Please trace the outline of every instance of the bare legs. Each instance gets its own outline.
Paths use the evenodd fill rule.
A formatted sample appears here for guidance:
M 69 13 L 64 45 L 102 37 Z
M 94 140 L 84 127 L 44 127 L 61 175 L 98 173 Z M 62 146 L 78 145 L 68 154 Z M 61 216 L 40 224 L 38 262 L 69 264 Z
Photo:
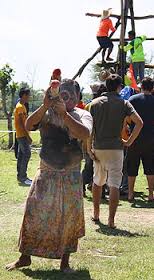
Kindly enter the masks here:
M 102 63 L 105 62 L 105 54 L 107 49 L 106 48 L 102 50 Z
M 115 216 L 119 201 L 119 189 L 115 187 L 110 187 L 109 203 L 109 213 L 108 226 L 112 228 L 115 228 L 115 226 L 114 222 Z
M 113 47 L 109 48 L 108 47 L 108 53 L 106 59 L 108 61 L 114 61 L 112 60 L 114 59 L 110 58 L 111 52 L 112 54 Z M 107 49 L 105 49 L 107 48 L 103 49 L 102 54 L 102 63 L 105 62 L 105 57 L 106 51 Z
M 111 59 L 110 56 L 112 52 L 113 48 L 113 47 L 109 48 L 108 49 L 108 53 L 106 59 L 108 61 L 113 61 L 112 57 Z
M 70 254 L 64 254 L 61 260 L 60 270 L 67 273 L 71 273 L 76 272 L 74 270 L 70 268 L 69 263 Z
M 148 186 L 149 190 L 149 194 L 148 199 L 149 201 L 153 201 L 154 199 L 154 175 L 147 175 Z
M 129 187 L 128 200 L 131 201 L 132 201 L 134 197 L 134 189 L 136 178 L 135 176 L 128 176 L 128 189 Z
M 7 265 L 6 268 L 8 271 L 9 271 L 19 268 L 27 266 L 30 266 L 31 264 L 31 257 L 26 255 L 24 255 L 22 254 L 18 260 Z
M 149 175 L 145 176 L 147 177 L 148 186 L 149 190 L 149 194 L 148 199 L 150 201 L 154 199 L 154 194 L 153 196 L 154 190 L 154 175 Z M 128 200 L 131 201 L 134 197 L 134 189 L 136 178 L 137 177 L 130 177 L 129 175 L 128 180 L 129 189 Z
M 22 254 L 17 261 L 11 263 L 6 266 L 6 269 L 9 271 L 19 268 L 26 267 L 26 266 L 30 266 L 31 264 L 31 256 L 24 255 Z M 73 272 L 74 271 L 70 268 L 69 264 L 69 260 L 70 254 L 64 254 L 61 260 L 60 269 L 61 271 L 69 273 Z
M 112 228 L 116 227 L 115 226 L 114 221 L 117 208 L 119 201 L 119 189 L 118 189 L 115 187 L 110 187 L 109 204 L 109 211 L 108 226 Z M 94 215 L 94 220 L 99 220 L 100 210 L 100 206 L 102 191 L 102 187 L 95 184 L 93 184 L 93 197 Z
M 95 184 L 93 184 L 92 191 L 93 197 L 94 213 L 94 220 L 98 220 L 99 219 L 100 209 L 100 205 L 102 193 L 102 186 L 98 186 Z

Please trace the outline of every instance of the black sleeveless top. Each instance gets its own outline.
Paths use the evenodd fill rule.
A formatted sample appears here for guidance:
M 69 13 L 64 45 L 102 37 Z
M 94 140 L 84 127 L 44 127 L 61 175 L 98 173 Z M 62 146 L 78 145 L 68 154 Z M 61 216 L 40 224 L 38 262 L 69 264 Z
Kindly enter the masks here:
M 59 127 L 55 127 L 57 126 L 53 125 L 46 125 L 46 127 L 41 128 L 41 133 L 42 145 L 40 153 L 41 160 L 42 159 L 53 167 L 53 168 L 58 169 L 72 168 L 80 163 L 80 162 L 82 158 L 82 151 L 79 143 L 77 139 L 72 139 L 70 138 L 67 130 L 63 128 Z

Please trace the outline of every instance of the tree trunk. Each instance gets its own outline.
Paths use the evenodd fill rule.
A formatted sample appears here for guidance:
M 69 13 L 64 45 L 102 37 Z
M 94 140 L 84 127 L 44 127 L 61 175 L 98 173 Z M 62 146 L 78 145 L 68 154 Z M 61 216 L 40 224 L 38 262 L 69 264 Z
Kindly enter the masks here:
M 11 131 L 13 130 L 12 121 L 12 115 L 10 114 L 9 113 L 7 117 L 8 125 L 8 130 Z M 9 132 L 9 137 L 8 148 L 10 149 L 13 145 L 13 132 Z

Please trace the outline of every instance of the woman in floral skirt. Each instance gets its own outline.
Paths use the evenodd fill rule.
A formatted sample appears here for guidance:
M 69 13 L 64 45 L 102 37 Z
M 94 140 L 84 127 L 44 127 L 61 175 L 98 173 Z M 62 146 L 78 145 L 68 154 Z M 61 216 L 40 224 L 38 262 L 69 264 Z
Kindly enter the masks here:
M 88 112 L 75 107 L 79 100 L 80 87 L 77 82 L 70 80 L 63 80 L 60 85 L 60 89 L 59 98 L 55 99 L 50 98 L 48 89 L 45 95 L 43 104 L 28 118 L 26 125 L 27 130 L 33 130 L 40 129 L 42 144 L 40 155 L 40 164 L 34 179 L 27 199 L 25 211 L 19 239 L 19 250 L 21 254 L 20 258 L 6 267 L 9 270 L 31 265 L 31 256 L 35 256 L 53 259 L 61 259 L 60 269 L 65 272 L 73 272 L 69 265 L 69 254 L 77 251 L 78 239 L 84 236 L 85 231 L 83 207 L 82 186 L 80 172 L 80 163 L 82 158 L 81 141 L 88 138 L 92 129 L 92 118 Z

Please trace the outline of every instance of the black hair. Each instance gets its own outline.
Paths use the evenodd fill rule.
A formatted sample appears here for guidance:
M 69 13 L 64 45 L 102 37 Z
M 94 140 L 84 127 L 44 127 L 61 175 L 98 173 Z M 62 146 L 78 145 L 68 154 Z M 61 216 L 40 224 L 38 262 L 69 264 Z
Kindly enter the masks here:
M 21 99 L 23 95 L 30 95 L 30 89 L 28 88 L 22 87 L 19 91 L 19 96 Z
M 149 77 L 145 77 L 142 81 L 142 89 L 147 91 L 151 91 L 150 92 L 154 89 L 154 80 L 153 79 Z
M 132 30 L 128 32 L 128 35 L 131 36 L 135 37 L 136 35 L 135 31 Z
M 106 86 L 108 91 L 111 92 L 115 92 L 118 88 L 118 87 L 122 85 L 122 80 L 121 76 L 120 76 L 117 74 L 111 74 L 106 80 Z
M 68 79 L 66 78 L 62 80 L 61 84 L 65 83 L 74 85 L 76 93 L 80 93 L 80 86 L 78 82 L 71 79 Z
M 80 102 L 82 100 L 83 96 L 81 90 L 80 93 Z
M 100 97 L 102 93 L 108 92 L 107 91 L 107 89 L 105 85 L 103 84 L 101 84 L 98 89 L 96 93 L 93 95 L 93 99 Z
M 80 93 L 80 98 L 82 95 L 79 83 L 76 81 L 74 81 L 74 85 L 75 87 L 76 93 Z M 81 99 L 82 99 L 82 98 L 81 97 Z

